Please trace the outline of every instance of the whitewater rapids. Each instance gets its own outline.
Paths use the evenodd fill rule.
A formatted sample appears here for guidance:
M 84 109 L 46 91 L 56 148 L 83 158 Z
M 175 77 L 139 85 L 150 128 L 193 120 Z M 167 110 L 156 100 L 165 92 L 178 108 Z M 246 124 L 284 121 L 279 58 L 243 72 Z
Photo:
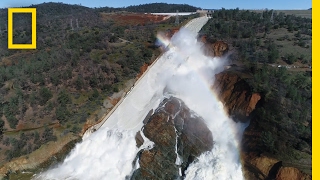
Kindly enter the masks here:
M 142 134 L 145 143 L 139 148 L 136 147 L 135 134 L 143 127 L 143 121 L 151 109 L 155 110 L 165 97 L 173 96 L 180 99 L 192 110 L 198 115 L 202 117 L 210 130 L 211 130 L 214 142 L 214 148 L 210 151 L 204 153 L 187 168 L 185 179 L 198 179 L 241 180 L 243 177 L 239 155 L 239 145 L 244 127 L 242 124 L 236 123 L 227 116 L 223 109 L 222 103 L 218 101 L 211 89 L 214 79 L 214 75 L 222 71 L 226 61 L 219 58 L 214 58 L 205 56 L 202 49 L 202 43 L 197 41 L 197 33 L 208 20 L 206 16 L 191 21 L 176 34 L 172 37 L 171 41 L 165 40 L 162 43 L 166 45 L 170 44 L 168 51 L 162 55 L 135 85 L 132 90 L 118 107 L 101 127 L 100 129 L 83 139 L 83 141 L 76 146 L 62 163 L 34 177 L 34 179 L 110 179 L 120 180 L 129 178 L 135 169 L 139 168 L 139 164 L 132 164 L 138 151 L 142 149 L 150 149 L 155 145 Z

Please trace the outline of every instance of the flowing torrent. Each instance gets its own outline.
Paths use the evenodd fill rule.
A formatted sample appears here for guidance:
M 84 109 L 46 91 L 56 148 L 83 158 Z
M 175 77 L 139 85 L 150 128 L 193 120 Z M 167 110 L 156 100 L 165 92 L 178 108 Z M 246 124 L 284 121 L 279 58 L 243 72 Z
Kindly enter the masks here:
M 126 95 L 122 102 L 97 131 L 84 137 L 82 142 L 76 145 L 76 146 L 62 163 L 46 171 L 34 176 L 34 179 L 116 179 L 129 179 L 133 171 L 139 167 L 139 163 L 133 164 L 135 158 L 138 151 L 142 149 L 151 149 L 155 145 L 142 134 L 145 143 L 139 148 L 136 147 L 135 138 L 135 133 L 142 129 L 144 119 L 151 109 L 155 110 L 164 98 L 172 96 L 179 98 L 195 113 L 203 118 L 209 129 L 211 130 L 214 142 L 214 146 L 212 150 L 204 153 L 193 162 L 188 168 L 185 173 L 185 179 L 211 179 L 228 180 L 232 179 L 239 180 L 243 179 L 242 169 L 239 156 L 239 144 L 244 129 L 244 125 L 240 123 L 236 123 L 226 115 L 222 103 L 218 101 L 211 87 L 214 81 L 214 75 L 222 71 L 226 61 L 219 58 L 214 58 L 205 56 L 202 50 L 202 43 L 197 41 L 197 33 L 208 20 L 208 17 L 200 17 L 191 21 L 172 37 L 170 41 L 159 35 L 158 38 L 168 49 L 134 86 L 130 93 Z

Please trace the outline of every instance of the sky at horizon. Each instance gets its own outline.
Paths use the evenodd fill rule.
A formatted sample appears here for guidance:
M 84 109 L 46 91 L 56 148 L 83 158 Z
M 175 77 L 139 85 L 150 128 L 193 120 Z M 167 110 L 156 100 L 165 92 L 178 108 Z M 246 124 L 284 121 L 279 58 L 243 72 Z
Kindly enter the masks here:
M 120 0 L 116 1 L 100 0 L 95 0 L 91 1 L 87 0 L 28 0 L 23 1 L 19 0 L 0 0 L 0 8 L 17 7 L 28 6 L 32 4 L 39 4 L 45 2 L 61 2 L 69 4 L 80 4 L 83 6 L 92 7 L 90 8 L 97 7 L 126 7 L 126 6 L 143 4 L 159 2 L 169 3 L 176 4 L 187 4 L 205 9 L 218 9 L 222 8 L 231 9 L 237 8 L 242 9 L 266 9 L 264 8 L 273 9 L 282 9 L 280 10 L 289 9 L 308 9 L 312 7 L 312 0 L 301 0 L 297 1 L 287 0 L 274 0 L 262 1 L 258 2 L 255 0 L 227 0 L 223 1 L 213 0 L 204 0 L 200 1 L 190 0 L 163 0 L 159 1 L 155 0 Z

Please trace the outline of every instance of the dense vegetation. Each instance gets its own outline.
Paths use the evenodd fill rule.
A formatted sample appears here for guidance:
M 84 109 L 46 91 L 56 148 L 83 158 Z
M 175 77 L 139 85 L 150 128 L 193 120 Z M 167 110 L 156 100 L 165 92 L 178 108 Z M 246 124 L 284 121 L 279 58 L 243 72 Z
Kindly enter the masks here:
M 196 12 L 197 9 L 201 9 L 196 7 L 185 4 L 177 4 L 157 3 L 149 3 L 151 4 L 146 4 L 130 6 L 122 8 L 114 8 L 108 7 L 98 8 L 99 11 L 109 12 L 122 11 L 134 12 L 145 13 L 173 13 L 177 11 L 177 10 L 180 12 Z
M 312 34 L 311 29 L 311 19 L 304 18 L 291 15 L 286 15 L 282 12 L 273 14 L 273 22 L 271 22 L 271 17 L 272 11 L 264 11 L 262 14 L 249 11 L 240 11 L 239 9 L 229 10 L 222 9 L 222 10 L 217 11 L 213 14 L 213 18 L 206 24 L 202 31 L 202 33 L 209 35 L 209 38 L 214 41 L 220 39 L 226 41 L 233 46 L 237 48 L 238 57 L 243 60 L 257 61 L 263 63 L 274 63 L 277 59 L 281 58 L 291 64 L 300 59 L 306 64 L 310 64 L 311 56 L 311 38 Z M 291 45 L 301 47 L 303 48 L 294 48 L 290 50 Z M 299 51 L 293 51 L 297 49 Z
M 132 12 L 142 12 L 163 13 L 172 13 L 177 11 L 178 10 L 180 12 L 194 12 L 198 9 L 201 9 L 196 7 L 185 4 L 176 4 L 158 3 L 153 3 L 151 4 L 146 4 L 142 5 L 130 6 L 126 7 L 126 10 Z
M 0 37 L 0 150 L 0 164 L 7 160 L 32 152 L 46 142 L 58 140 L 68 133 L 78 134 L 88 118 L 98 120 L 101 115 L 96 111 L 102 107 L 105 99 L 122 88 L 127 80 L 135 78 L 139 72 L 141 66 L 145 63 L 149 63 L 158 56 L 160 52 L 155 45 L 155 35 L 159 28 L 169 28 L 174 26 L 174 18 L 160 23 L 130 24 L 122 24 L 111 19 L 104 19 L 108 14 L 101 15 L 101 9 L 92 9 L 76 5 L 68 5 L 60 3 L 46 3 L 38 5 L 34 5 L 30 7 L 37 7 L 37 50 L 7 50 L 7 33 L 2 25 Z M 24 14 L 14 14 L 14 43 L 30 43 L 31 37 L 31 16 Z M 7 10 L 0 9 L 0 24 L 4 24 L 7 19 Z M 52 128 L 56 125 L 60 128 Z
M 214 12 L 213 16 L 201 31 L 206 34 L 211 41 L 222 40 L 229 42 L 233 50 L 232 59 L 237 61 L 236 63 L 246 67 L 248 73 L 253 77 L 246 80 L 252 87 L 254 92 L 258 92 L 262 95 L 262 99 L 253 113 L 251 123 L 247 130 L 257 132 L 258 136 L 250 134 L 245 134 L 245 138 L 250 139 L 245 142 L 244 146 L 244 150 L 249 152 L 268 153 L 282 160 L 289 162 L 294 162 L 301 159 L 306 159 L 311 160 L 311 71 L 302 67 L 308 67 L 311 65 L 311 19 L 298 17 L 275 12 L 273 16 L 273 22 L 270 22 L 272 11 L 264 11 L 262 14 L 248 11 L 241 11 L 237 9 L 231 10 L 222 9 Z

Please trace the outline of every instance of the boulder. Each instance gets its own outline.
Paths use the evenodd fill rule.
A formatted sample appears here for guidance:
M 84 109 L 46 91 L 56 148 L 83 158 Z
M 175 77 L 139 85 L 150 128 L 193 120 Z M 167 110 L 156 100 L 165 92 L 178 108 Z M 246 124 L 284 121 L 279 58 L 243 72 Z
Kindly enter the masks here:
M 179 99 L 172 97 L 164 100 L 155 111 L 155 112 L 143 127 L 143 134 L 149 139 L 155 143 L 154 147 L 149 150 L 142 150 L 142 152 L 139 156 L 139 160 L 140 168 L 133 173 L 132 179 L 179 179 L 183 174 L 184 170 L 186 170 L 190 163 L 203 152 L 212 150 L 213 144 L 213 140 L 211 132 L 201 118 L 197 116 Z M 141 137 L 137 134 L 136 139 L 137 145 L 141 145 Z
M 276 175 L 276 180 L 311 180 L 311 177 L 308 175 L 302 172 L 298 169 L 293 167 L 281 167 L 277 174 Z

